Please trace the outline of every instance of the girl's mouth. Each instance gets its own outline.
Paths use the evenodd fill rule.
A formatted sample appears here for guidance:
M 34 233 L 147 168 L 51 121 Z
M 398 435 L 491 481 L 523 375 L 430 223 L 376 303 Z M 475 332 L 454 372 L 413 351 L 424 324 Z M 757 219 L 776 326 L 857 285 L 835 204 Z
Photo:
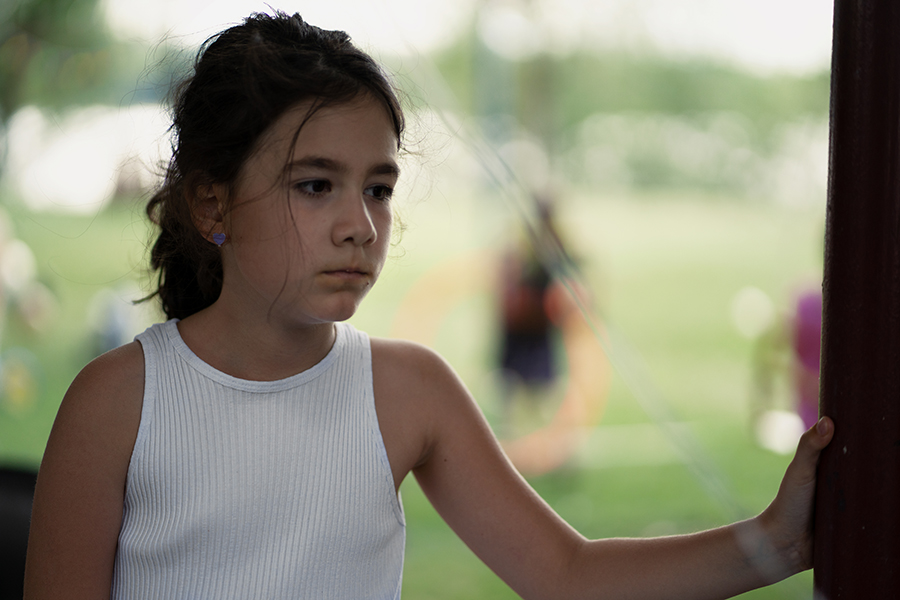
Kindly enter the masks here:
M 325 276 L 334 277 L 346 281 L 357 281 L 369 278 L 368 277 L 368 272 L 352 268 L 347 269 L 341 269 L 324 271 Z

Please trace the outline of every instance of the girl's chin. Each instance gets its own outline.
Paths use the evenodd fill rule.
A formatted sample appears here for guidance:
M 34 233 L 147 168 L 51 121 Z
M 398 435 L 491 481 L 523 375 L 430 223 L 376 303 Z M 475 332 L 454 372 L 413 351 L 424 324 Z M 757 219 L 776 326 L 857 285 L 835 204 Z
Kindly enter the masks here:
M 336 307 L 328 310 L 316 311 L 312 313 L 307 313 L 300 318 L 300 321 L 310 325 L 340 322 L 350 319 L 357 312 L 358 304 L 351 305 L 353 306 Z

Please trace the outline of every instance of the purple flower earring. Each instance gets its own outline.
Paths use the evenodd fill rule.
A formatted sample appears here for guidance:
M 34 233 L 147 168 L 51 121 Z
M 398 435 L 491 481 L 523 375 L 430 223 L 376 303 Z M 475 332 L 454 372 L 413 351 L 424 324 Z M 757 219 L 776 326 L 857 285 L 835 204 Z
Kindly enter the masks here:
M 226 238 L 226 233 L 213 233 L 212 236 L 214 242 L 217 246 L 221 247 L 224 242 L 225 242 Z

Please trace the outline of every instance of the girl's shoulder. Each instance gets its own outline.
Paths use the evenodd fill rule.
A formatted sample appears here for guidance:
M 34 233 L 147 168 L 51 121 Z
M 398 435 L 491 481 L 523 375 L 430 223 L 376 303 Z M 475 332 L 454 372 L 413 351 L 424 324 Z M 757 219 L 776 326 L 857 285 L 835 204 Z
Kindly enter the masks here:
M 376 410 L 385 445 L 394 475 L 395 485 L 399 487 L 406 474 L 427 461 L 447 424 L 454 421 L 452 415 L 467 411 L 470 400 L 464 386 L 448 363 L 436 352 L 420 344 L 399 340 L 371 338 L 373 383 Z
M 83 386 L 94 391 L 106 391 L 133 396 L 137 393 L 142 396 L 144 380 L 144 355 L 140 342 L 133 341 L 124 345 L 111 350 L 99 356 L 86 365 L 74 380 L 73 385 Z
M 421 359 L 431 354 L 436 354 L 433 350 L 421 344 L 407 340 L 388 338 L 374 337 L 370 336 L 370 343 L 372 348 L 373 358 L 380 357 L 385 357 L 394 360 L 400 360 L 404 361 Z
M 372 367 L 376 406 L 380 406 L 382 411 L 392 411 L 394 417 L 406 422 L 409 431 L 418 431 L 430 436 L 447 424 L 447 417 L 470 412 L 475 405 L 474 400 L 458 374 L 442 356 L 430 348 L 414 342 L 372 338 Z
M 371 338 L 373 372 L 375 377 L 390 381 L 394 386 L 411 387 L 429 387 L 436 383 L 435 379 L 456 378 L 454 370 L 441 355 L 424 345 L 410 341 L 384 338 Z
M 71 417 L 77 420 L 88 418 L 98 424 L 103 423 L 107 428 L 122 431 L 133 431 L 135 435 L 139 424 L 143 401 L 144 379 L 144 357 L 141 345 L 134 341 L 107 352 L 88 363 L 74 379 L 63 400 L 57 420 Z

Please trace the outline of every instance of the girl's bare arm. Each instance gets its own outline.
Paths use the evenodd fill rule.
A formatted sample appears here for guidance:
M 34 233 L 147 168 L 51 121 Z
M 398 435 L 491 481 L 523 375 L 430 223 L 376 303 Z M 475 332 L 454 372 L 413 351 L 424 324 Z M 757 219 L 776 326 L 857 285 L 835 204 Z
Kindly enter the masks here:
M 696 534 L 663 538 L 587 540 L 563 521 L 531 488 L 508 461 L 474 401 L 449 366 L 432 352 L 410 345 L 397 345 L 383 363 L 391 375 L 375 393 L 389 393 L 401 399 L 418 422 L 414 428 L 406 424 L 405 431 L 422 431 L 425 438 L 424 450 L 413 471 L 426 496 L 464 542 L 523 598 L 652 598 L 681 599 L 724 598 L 770 583 L 811 566 L 810 510 L 814 491 L 815 467 L 819 452 L 831 439 L 832 427 L 828 420 L 821 431 L 806 432 L 774 503 L 755 519 Z
M 122 517 L 126 473 L 139 425 L 143 394 L 144 375 L 142 350 L 136 341 L 99 357 L 87 366 L 74 380 L 63 400 L 53 426 L 37 480 L 26 566 L 25 585 L 25 600 L 59 598 L 109 598 L 115 553 Z

